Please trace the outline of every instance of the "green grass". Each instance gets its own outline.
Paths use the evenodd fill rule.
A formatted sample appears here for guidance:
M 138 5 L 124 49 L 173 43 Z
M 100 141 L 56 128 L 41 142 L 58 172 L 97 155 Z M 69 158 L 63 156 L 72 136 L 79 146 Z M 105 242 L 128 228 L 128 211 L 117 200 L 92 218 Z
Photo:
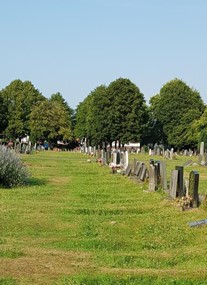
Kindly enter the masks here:
M 111 173 L 109 168 L 101 166 L 92 159 L 91 163 L 87 163 L 87 156 L 78 153 L 45 151 L 29 155 L 23 155 L 22 158 L 28 166 L 32 174 L 31 185 L 23 188 L 7 189 L 0 189 L 0 277 L 0 284 L 69 284 L 73 285 L 94 284 L 118 284 L 206 284 L 207 271 L 206 267 L 207 261 L 207 227 L 190 228 L 187 222 L 207 218 L 207 213 L 203 207 L 182 212 L 175 201 L 166 199 L 166 195 L 161 191 L 150 193 L 146 191 L 148 187 L 147 183 L 138 183 L 132 179 L 121 175 Z M 198 170 L 200 174 L 200 181 L 199 192 L 205 194 L 207 189 L 206 174 L 206 168 L 196 165 L 186 167 L 184 174 L 187 178 L 191 170 Z M 167 160 L 167 175 L 169 180 L 171 170 L 177 165 L 182 165 L 189 157 L 179 157 L 174 161 Z M 130 160 L 136 159 L 149 163 L 149 155 L 131 155 Z

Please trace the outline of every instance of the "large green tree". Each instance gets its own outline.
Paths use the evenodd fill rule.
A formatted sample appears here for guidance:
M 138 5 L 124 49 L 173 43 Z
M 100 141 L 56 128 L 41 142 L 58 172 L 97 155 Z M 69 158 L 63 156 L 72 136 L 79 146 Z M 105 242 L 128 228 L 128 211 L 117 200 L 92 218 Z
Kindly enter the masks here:
M 45 100 L 36 105 L 33 109 L 30 115 L 30 126 L 31 136 L 35 142 L 36 139 L 48 140 L 51 142 L 56 142 L 59 140 L 68 141 L 72 139 L 72 134 L 71 125 L 68 119 L 68 114 L 63 106 L 59 103 L 55 101 L 46 99 Z
M 186 139 L 188 138 L 187 134 L 190 126 L 194 120 L 198 119 L 202 114 L 205 107 L 203 102 L 200 96 L 199 92 L 189 87 L 186 83 L 181 80 L 177 78 L 168 82 L 161 88 L 160 93 L 151 99 L 151 107 L 155 124 L 155 129 L 157 126 L 157 132 L 163 135 L 163 140 L 169 144 L 167 145 L 173 146 L 176 148 L 181 148 L 188 147 L 196 143 Z
M 143 138 L 147 123 L 148 119 L 148 115 L 147 108 L 145 101 L 144 96 L 140 91 L 138 87 L 128 79 L 123 78 L 119 78 L 111 83 L 108 88 L 108 99 L 110 102 L 110 108 L 108 112 L 108 118 L 110 130 L 111 140 L 118 141 L 123 144 L 129 142 L 140 142 Z
M 71 124 L 71 127 L 74 126 L 75 122 L 74 115 L 75 117 L 74 111 L 68 104 L 61 94 L 62 93 L 59 92 L 52 94 L 50 98 L 51 101 L 58 102 L 65 110 L 68 115 L 69 124 Z
M 44 100 L 44 96 L 36 89 L 30 81 L 14 80 L 5 88 L 1 91 L 1 98 L 4 110 L 3 119 L 3 125 L 2 123 L 4 129 L 2 130 L 8 137 L 12 138 L 16 138 L 26 135 L 24 134 L 29 134 L 29 116 L 33 107 L 40 101 Z

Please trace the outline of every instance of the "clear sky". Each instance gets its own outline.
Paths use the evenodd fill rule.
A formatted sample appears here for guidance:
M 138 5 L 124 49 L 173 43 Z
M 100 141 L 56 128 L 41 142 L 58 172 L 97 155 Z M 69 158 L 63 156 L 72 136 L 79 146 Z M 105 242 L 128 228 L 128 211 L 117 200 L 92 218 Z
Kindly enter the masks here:
M 13 79 L 30 80 L 34 85 L 44 96 L 49 98 L 53 93 L 60 92 L 71 107 L 75 108 L 93 89 L 102 84 L 106 85 L 120 77 L 128 78 L 137 85 L 147 101 L 159 92 L 160 88 L 168 81 L 177 78 L 182 79 L 191 87 L 199 91 L 203 100 L 207 104 L 207 0 L 0 0 L 0 66 L 1 70 L 0 89 L 5 88 Z

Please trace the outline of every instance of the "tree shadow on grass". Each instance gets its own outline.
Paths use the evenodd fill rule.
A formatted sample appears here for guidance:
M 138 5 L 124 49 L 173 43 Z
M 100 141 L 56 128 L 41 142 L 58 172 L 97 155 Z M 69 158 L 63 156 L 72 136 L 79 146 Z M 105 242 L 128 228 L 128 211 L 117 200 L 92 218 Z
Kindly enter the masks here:
M 48 180 L 47 179 L 43 179 L 42 177 L 42 179 L 36 178 L 30 178 L 29 181 L 29 186 L 44 186 L 48 184 Z

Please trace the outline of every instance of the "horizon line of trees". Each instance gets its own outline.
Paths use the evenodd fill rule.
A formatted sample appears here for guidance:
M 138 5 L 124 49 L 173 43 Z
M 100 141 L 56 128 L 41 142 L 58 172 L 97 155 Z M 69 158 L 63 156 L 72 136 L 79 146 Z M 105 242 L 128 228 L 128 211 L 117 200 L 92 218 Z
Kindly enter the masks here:
M 51 143 L 56 143 L 58 140 L 70 143 L 79 141 L 81 142 L 86 140 L 88 144 L 98 146 L 110 144 L 114 141 L 122 145 L 129 142 L 139 142 L 143 145 L 154 144 L 160 144 L 177 149 L 186 148 L 197 148 L 199 142 L 203 141 L 207 143 L 207 109 L 198 91 L 191 88 L 184 82 L 180 79 L 176 78 L 164 84 L 160 90 L 160 92 L 151 98 L 148 106 L 145 100 L 144 95 L 136 85 L 128 79 L 124 78 L 118 78 L 110 83 L 108 86 L 103 85 L 97 86 L 77 107 L 75 111 L 71 108 L 59 92 L 52 94 L 49 99 L 43 96 L 41 92 L 29 81 L 14 80 L 10 84 L 0 91 L 0 134 L 12 140 L 28 135 L 33 142 L 40 140 L 45 140 Z

